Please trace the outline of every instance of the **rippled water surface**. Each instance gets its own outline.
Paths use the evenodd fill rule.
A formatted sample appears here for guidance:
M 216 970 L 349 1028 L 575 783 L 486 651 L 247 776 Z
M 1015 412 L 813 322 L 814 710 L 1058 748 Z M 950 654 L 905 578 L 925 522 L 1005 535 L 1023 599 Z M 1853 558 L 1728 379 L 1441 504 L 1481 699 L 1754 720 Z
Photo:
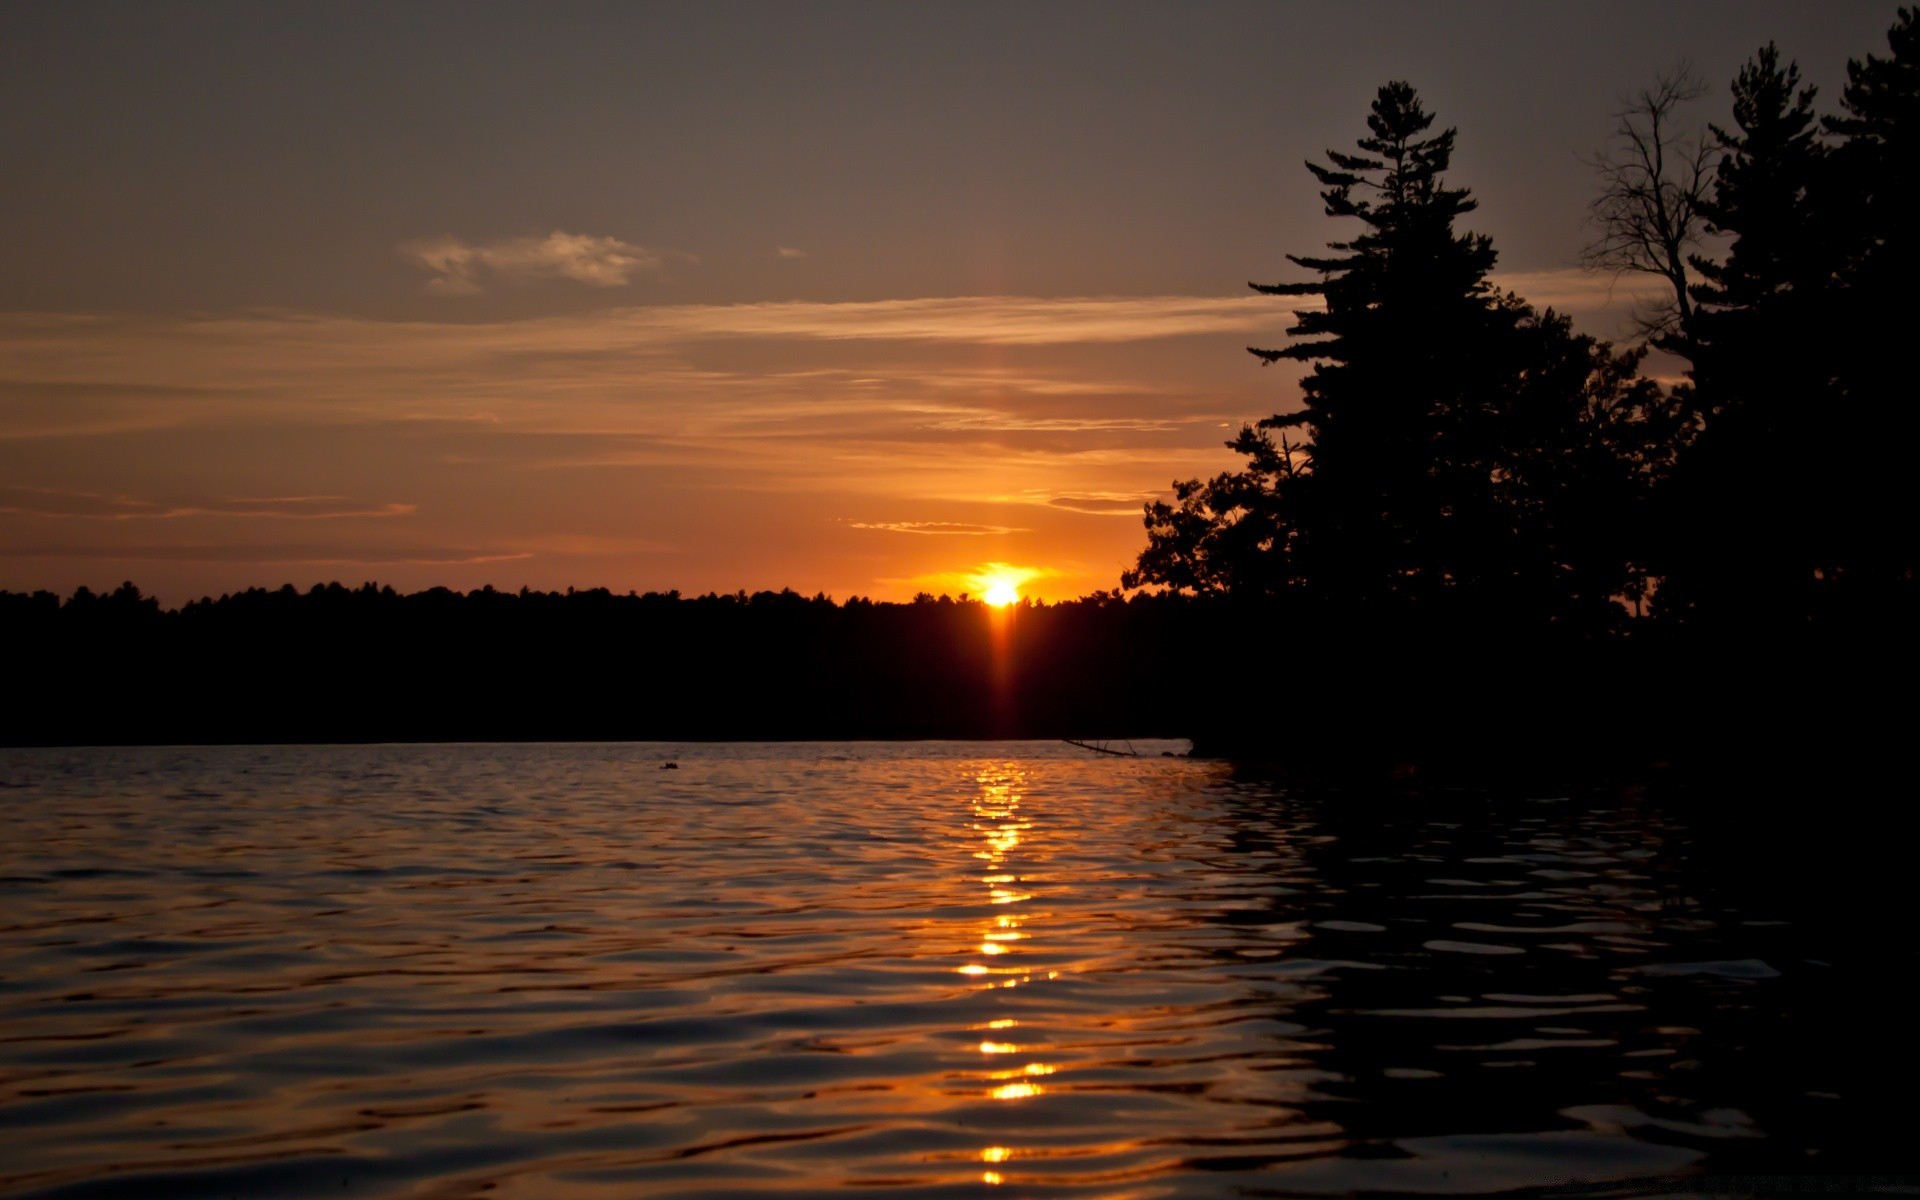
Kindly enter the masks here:
M 0 751 L 0 1195 L 715 1197 L 767 1194 L 1208 1196 L 1519 1190 L 1570 1178 L 1649 1181 L 1675 1173 L 1845 1166 L 1862 1142 L 1905 1120 L 1864 1090 L 1904 1072 L 1904 1061 L 1862 1062 L 1863 1028 L 1908 1017 L 1887 984 L 1905 968 L 1854 917 L 1807 916 L 1800 893 L 1726 884 L 1674 814 L 1632 792 L 1496 799 L 1448 794 L 1390 803 L 1288 792 L 1201 761 L 1104 758 L 1052 744 L 306 747 Z

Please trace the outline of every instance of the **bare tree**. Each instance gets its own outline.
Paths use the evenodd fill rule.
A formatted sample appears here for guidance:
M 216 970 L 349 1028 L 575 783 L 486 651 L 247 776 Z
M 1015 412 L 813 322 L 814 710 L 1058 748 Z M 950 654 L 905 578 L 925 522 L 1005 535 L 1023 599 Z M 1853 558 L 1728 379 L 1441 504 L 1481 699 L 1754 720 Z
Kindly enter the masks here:
M 1600 180 L 1600 193 L 1590 204 L 1590 221 L 1597 235 L 1580 253 L 1584 266 L 1618 276 L 1633 273 L 1656 275 L 1671 285 L 1672 295 L 1639 307 L 1634 319 L 1646 341 L 1670 339 L 1680 333 L 1692 312 L 1689 288 L 1688 253 L 1704 233 L 1703 203 L 1708 197 L 1721 150 L 1701 129 L 1687 132 L 1679 128 L 1679 109 L 1710 90 L 1688 64 L 1683 63 L 1625 101 L 1616 115 L 1617 125 L 1606 145 L 1589 160 Z

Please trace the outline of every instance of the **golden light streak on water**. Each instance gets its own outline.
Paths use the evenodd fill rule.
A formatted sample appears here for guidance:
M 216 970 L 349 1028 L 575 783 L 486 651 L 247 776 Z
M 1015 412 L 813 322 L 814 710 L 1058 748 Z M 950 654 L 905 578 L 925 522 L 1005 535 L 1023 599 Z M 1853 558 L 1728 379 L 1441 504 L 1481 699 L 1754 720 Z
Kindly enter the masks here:
M 588 1200 L 667 1194 L 1027 1194 L 1225 1200 L 1259 1191 L 1381 1195 L 1531 1186 L 1543 1169 L 1613 1180 L 1716 1171 L 1851 1145 L 1830 1130 L 1887 1117 L 1862 1100 L 1874 1054 L 1807 1054 L 1825 1038 L 1848 1038 L 1893 976 L 1781 900 L 1756 908 L 1692 866 L 1691 828 L 1650 805 L 1602 797 L 1450 801 L 1383 823 L 1343 798 L 1280 792 L 1190 760 L 1086 760 L 1054 747 L 674 747 L 681 771 L 656 773 L 667 747 L 238 747 L 0 752 L 0 1194 L 280 1195 L 314 1179 L 373 1200 L 474 1194 Z M 1474 1098 L 1493 1066 L 1507 1082 L 1494 1103 Z

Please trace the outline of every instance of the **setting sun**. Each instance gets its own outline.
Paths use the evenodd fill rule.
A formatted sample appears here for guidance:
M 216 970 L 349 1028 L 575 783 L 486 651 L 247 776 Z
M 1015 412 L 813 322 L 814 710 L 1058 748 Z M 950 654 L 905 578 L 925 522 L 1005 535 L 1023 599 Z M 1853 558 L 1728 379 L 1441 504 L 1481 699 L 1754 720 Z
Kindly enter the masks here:
M 982 563 L 974 572 L 963 577 L 970 586 L 970 590 L 990 606 L 1002 608 L 1022 603 L 1022 585 L 1052 573 L 1038 568 L 1021 566 L 1001 561 Z

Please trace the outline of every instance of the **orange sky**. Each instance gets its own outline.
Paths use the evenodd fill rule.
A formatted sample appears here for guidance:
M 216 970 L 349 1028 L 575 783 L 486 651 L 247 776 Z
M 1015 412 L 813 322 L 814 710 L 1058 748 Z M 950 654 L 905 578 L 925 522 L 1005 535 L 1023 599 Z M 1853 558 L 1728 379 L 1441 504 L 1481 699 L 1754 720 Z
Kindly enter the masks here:
M 0 375 L 36 381 L 12 396 L 0 452 L 10 463 L 0 502 L 10 584 L 64 587 L 128 576 L 170 598 L 277 582 L 376 579 L 404 587 L 792 588 L 880 598 L 979 590 L 985 564 L 1023 576 L 1024 594 L 1057 600 L 1112 586 L 1141 545 L 1140 506 L 1176 478 L 1228 468 L 1235 458 L 1220 445 L 1241 421 L 1292 402 L 1287 369 L 1262 370 L 1241 347 L 1271 341 L 1287 308 L 1257 296 L 1080 299 L 977 297 L 871 302 L 614 308 L 559 317 L 458 325 L 275 313 L 193 318 L 0 316 Z M 1605 299 L 1596 283 L 1574 273 L 1511 280 L 1544 298 Z
M 1830 93 L 1847 56 L 1880 47 L 1890 8 L 1707 2 L 1622 18 L 1613 6 L 1059 5 L 518 5 L 102 4 L 0 6 L 0 227 L 0 589 L 110 588 L 127 578 L 169 602 L 281 582 L 706 591 L 775 588 L 883 598 L 978 590 L 988 563 L 1023 576 L 1026 594 L 1054 600 L 1114 586 L 1143 543 L 1139 506 L 1178 479 L 1230 468 L 1233 429 L 1296 402 L 1293 367 L 1260 368 L 1243 347 L 1283 343 L 1289 304 L 1246 292 L 1244 281 L 1299 278 L 1283 259 L 1340 237 L 1300 162 L 1357 137 L 1375 87 L 1404 76 L 1461 136 L 1454 177 L 1482 200 L 1471 226 L 1496 238 L 1505 284 L 1603 334 L 1617 333 L 1626 297 L 1574 268 L 1593 176 L 1579 156 L 1605 138 L 1616 97 L 1681 56 L 1723 81 L 1759 42 L 1776 37 Z M 1725 120 L 1718 95 L 1697 117 Z

